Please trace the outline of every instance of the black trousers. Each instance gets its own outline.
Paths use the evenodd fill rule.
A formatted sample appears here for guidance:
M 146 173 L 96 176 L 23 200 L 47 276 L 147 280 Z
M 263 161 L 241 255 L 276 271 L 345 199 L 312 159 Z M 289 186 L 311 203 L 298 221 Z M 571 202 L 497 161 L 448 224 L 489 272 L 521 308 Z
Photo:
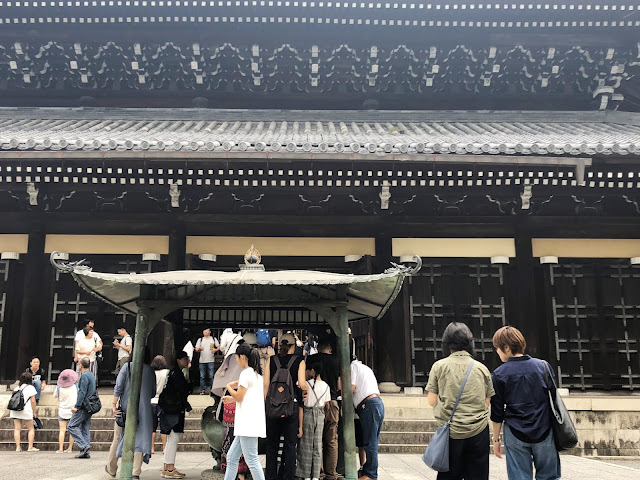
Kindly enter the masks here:
M 449 472 L 439 472 L 436 480 L 488 480 L 489 476 L 489 459 L 490 445 L 489 426 L 480 433 L 472 437 L 465 439 L 450 439 Z
M 299 413 L 297 407 L 295 413 L 288 417 L 276 419 L 267 419 L 266 425 L 267 429 L 267 438 L 266 461 L 265 480 L 295 480 L 296 468 L 297 436 L 299 424 Z M 282 435 L 284 438 L 284 443 L 281 461 L 280 473 L 278 471 L 278 458 L 279 442 Z

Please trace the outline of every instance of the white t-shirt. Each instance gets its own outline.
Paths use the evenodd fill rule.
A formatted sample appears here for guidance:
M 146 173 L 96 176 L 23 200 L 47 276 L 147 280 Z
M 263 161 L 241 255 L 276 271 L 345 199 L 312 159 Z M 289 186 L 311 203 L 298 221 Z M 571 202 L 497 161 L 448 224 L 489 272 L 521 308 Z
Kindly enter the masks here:
M 306 382 L 309 386 L 309 394 L 307 398 L 304 402 L 305 407 L 314 408 L 312 407 L 322 408 L 326 402 L 330 402 L 331 398 L 330 389 L 327 383 L 321 380 L 312 379 Z
M 354 407 L 357 407 L 364 399 L 373 394 L 380 394 L 376 378 L 372 370 L 367 366 L 357 361 L 353 361 L 351 364 L 351 382 L 355 389 L 353 396 Z
M 211 336 L 207 337 L 203 337 L 198 339 L 196 344 L 196 348 L 204 347 L 204 350 L 200 351 L 199 363 L 209 363 L 214 362 L 214 355 L 211 351 L 211 344 L 214 347 L 218 347 L 219 343 L 217 339 Z
M 76 349 L 77 352 L 84 352 L 91 351 L 91 354 L 82 354 L 78 353 L 78 360 L 83 358 L 88 357 L 91 362 L 94 362 L 96 359 L 96 352 L 92 350 L 96 348 L 95 337 L 89 338 L 83 337 L 78 343 Z
M 249 367 L 243 370 L 240 374 L 238 382 L 239 386 L 244 386 L 247 390 L 242 402 L 237 402 L 235 415 L 234 436 L 240 436 L 266 438 L 266 421 L 263 384 L 263 377 L 255 372 L 256 371 Z
M 14 389 L 14 392 L 19 389 L 22 390 L 22 394 L 24 399 L 24 409 L 21 411 L 10 411 L 10 418 L 25 420 L 33 420 L 33 411 L 32 406 L 30 400 L 31 397 L 35 397 L 37 393 L 35 387 L 32 385 L 22 385 Z
M 75 384 L 68 387 L 60 388 L 62 387 L 57 387 L 54 392 L 54 398 L 58 397 L 58 416 L 63 419 L 66 420 L 70 419 L 72 415 L 71 409 L 75 406 L 77 399 L 77 387 Z
M 121 341 L 119 342 L 121 346 L 125 346 L 130 347 L 132 346 L 132 339 L 130 335 L 125 335 L 127 336 L 123 337 Z M 118 361 L 119 359 L 131 356 L 131 352 L 119 347 L 118 350 Z M 94 331 L 94 339 L 96 335 Z
M 74 341 L 76 342 L 81 340 L 85 338 L 84 330 L 80 330 L 76 333 Z M 101 338 L 98 333 L 94 331 L 93 336 L 92 338 L 97 342 L 102 342 Z
M 161 370 L 155 370 L 156 382 L 156 393 L 155 397 L 151 399 L 151 404 L 157 404 L 159 400 L 160 395 L 166 386 L 168 374 L 170 373 L 170 369 L 165 369 Z

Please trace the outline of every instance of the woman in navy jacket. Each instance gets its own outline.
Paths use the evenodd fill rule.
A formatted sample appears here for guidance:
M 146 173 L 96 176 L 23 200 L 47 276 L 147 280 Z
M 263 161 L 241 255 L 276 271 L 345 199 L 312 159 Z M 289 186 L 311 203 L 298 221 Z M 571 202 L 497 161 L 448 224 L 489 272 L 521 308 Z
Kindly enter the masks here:
M 551 423 L 547 380 L 552 371 L 545 361 L 533 358 L 525 354 L 526 342 L 523 335 L 517 328 L 506 326 L 496 331 L 493 337 L 493 344 L 500 358 L 504 363 L 494 371 L 492 377 L 495 393 L 491 400 L 491 419 L 493 423 L 493 438 L 494 454 L 501 459 L 500 430 L 504 422 L 503 440 L 507 459 L 507 471 L 509 480 L 533 480 L 533 464 L 536 470 L 536 480 L 553 480 L 560 479 L 561 473 L 559 456 L 555 447 Z

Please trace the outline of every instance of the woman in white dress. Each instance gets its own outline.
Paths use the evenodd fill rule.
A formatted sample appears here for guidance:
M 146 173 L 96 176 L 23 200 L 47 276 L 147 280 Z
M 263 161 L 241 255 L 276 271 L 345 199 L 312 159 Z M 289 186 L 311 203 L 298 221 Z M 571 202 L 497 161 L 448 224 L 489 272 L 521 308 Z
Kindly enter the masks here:
M 28 431 L 28 451 L 33 453 L 40 450 L 34 447 L 35 431 L 33 419 L 36 415 L 37 411 L 36 398 L 37 393 L 35 388 L 32 384 L 32 374 L 25 372 L 20 375 L 19 385 L 14 391 L 20 390 L 24 399 L 24 408 L 20 411 L 10 410 L 10 416 L 14 423 L 14 439 L 16 447 L 16 452 L 22 451 L 21 444 L 21 433 L 23 422 L 26 426 Z
M 55 453 L 64 453 L 64 441 L 68 423 L 72 415 L 72 408 L 76 405 L 78 390 L 76 384 L 79 375 L 74 371 L 70 369 L 65 369 L 60 374 L 57 381 L 57 386 L 54 392 L 54 398 L 58 398 L 59 445 L 59 449 Z M 73 445 L 74 444 L 73 437 L 69 436 L 69 444 L 66 453 L 72 453 Z
M 93 328 L 87 325 L 83 330 L 85 337 L 79 340 L 76 345 L 76 354 L 79 362 L 82 358 L 88 358 L 90 362 L 89 370 L 93 373 L 96 378 L 97 383 L 97 371 L 96 352 L 98 348 L 96 340 L 93 338 L 94 332 Z

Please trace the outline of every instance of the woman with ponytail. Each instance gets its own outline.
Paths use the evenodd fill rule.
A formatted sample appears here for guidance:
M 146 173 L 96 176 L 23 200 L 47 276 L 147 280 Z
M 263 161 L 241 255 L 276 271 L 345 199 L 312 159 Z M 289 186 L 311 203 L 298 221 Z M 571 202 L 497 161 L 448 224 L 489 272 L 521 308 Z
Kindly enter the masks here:
M 229 394 L 221 399 L 226 404 L 236 402 L 236 407 L 234 432 L 235 438 L 227 454 L 227 465 L 224 480 L 235 480 L 241 455 L 242 454 L 254 480 L 264 480 L 264 474 L 258 458 L 258 438 L 266 438 L 266 425 L 262 371 L 260 365 L 260 356 L 258 351 L 246 343 L 242 343 L 236 348 L 235 359 L 238 365 L 242 370 L 238 381 L 227 384 L 226 388 Z

